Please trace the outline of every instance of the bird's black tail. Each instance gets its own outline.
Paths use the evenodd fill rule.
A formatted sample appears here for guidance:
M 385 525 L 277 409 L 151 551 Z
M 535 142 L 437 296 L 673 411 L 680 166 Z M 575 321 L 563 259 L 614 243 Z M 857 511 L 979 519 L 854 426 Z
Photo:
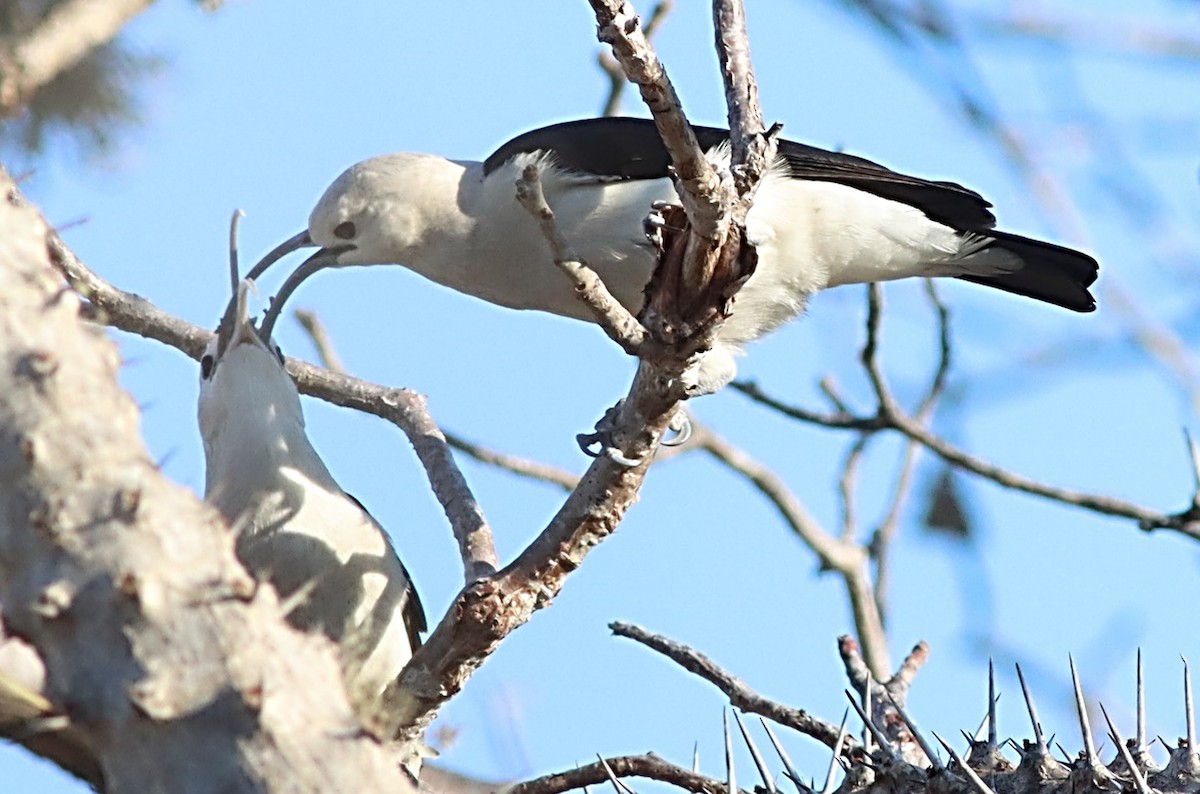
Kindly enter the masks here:
M 1092 312 L 1096 306 L 1094 299 L 1087 289 L 1097 278 L 1098 265 L 1095 259 L 1084 253 L 1064 247 L 1003 232 L 990 230 L 981 233 L 996 241 L 992 244 L 1018 257 L 1023 264 L 1019 269 L 1010 272 L 988 275 L 966 275 L 959 278 L 1046 302 L 1079 312 Z

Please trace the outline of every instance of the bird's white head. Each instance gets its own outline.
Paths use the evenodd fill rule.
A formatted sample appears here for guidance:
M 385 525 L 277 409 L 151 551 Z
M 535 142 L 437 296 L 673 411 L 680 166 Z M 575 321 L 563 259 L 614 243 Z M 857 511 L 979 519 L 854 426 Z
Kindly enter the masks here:
M 429 235 L 444 233 L 447 219 L 455 214 L 455 203 L 464 166 L 433 155 L 398 153 L 368 159 L 352 166 L 340 175 L 325 191 L 310 214 L 308 232 L 311 243 L 325 250 L 344 249 L 333 258 L 336 265 L 411 264 L 429 248 Z
M 457 162 L 426 154 L 398 153 L 364 160 L 347 169 L 326 190 L 311 213 L 308 227 L 269 251 L 246 275 L 250 280 L 260 277 L 270 266 L 294 251 L 314 247 L 318 249 L 287 278 L 276 295 L 276 303 L 282 304 L 302 281 L 320 270 L 331 267 L 385 264 L 401 264 L 433 278 L 446 261 L 458 261 L 472 225 L 469 210 L 459 205 L 466 195 L 464 175 L 473 167 L 478 169 L 481 164 Z M 277 316 L 273 306 L 262 323 L 262 334 L 270 336 Z
M 254 455 L 271 455 L 275 447 L 303 432 L 304 422 L 297 389 L 284 367 L 282 353 L 269 340 L 262 337 L 249 318 L 248 293 L 252 284 L 247 280 L 240 283 L 215 337 L 208 345 L 201 359 L 198 410 L 199 425 L 206 457 L 208 480 L 206 493 L 215 486 L 214 478 L 235 476 L 235 469 L 254 468 L 254 461 L 247 461 L 247 450 L 266 450 Z M 269 462 L 259 461 L 265 467 Z

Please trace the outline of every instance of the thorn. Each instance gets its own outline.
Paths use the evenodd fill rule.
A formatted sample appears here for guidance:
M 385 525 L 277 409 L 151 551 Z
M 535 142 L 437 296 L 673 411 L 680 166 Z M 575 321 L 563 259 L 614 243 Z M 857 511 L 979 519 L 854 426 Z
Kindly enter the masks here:
M 997 715 L 996 705 L 998 699 L 995 692 L 995 680 L 993 660 L 989 656 L 989 671 L 988 675 L 989 689 L 988 693 L 989 697 L 988 716 L 988 747 L 989 751 L 994 751 L 997 746 Z
M 692 771 L 696 774 L 700 773 L 699 755 L 698 746 L 698 741 L 696 741 L 693 748 Z
M 1069 753 L 1058 743 L 1053 741 L 1053 736 L 1051 741 L 1059 752 L 1063 755 L 1064 762 L 1067 766 L 1071 766 L 1073 762 Z
M 1192 505 L 1193 511 L 1200 510 L 1200 446 L 1198 446 L 1190 433 L 1185 426 L 1184 430 L 1185 442 L 1188 448 L 1194 483 L 1195 488 L 1194 492 Z
M 765 761 L 760 752 L 752 740 L 744 723 L 738 712 L 734 709 L 733 714 L 742 736 L 750 752 L 753 761 L 762 780 L 766 791 L 770 794 L 775 794 L 776 790 Z
M 1140 770 L 1137 766 L 1129 750 L 1106 711 L 1102 703 L 1099 705 L 1112 737 L 1118 748 L 1121 757 L 1128 767 L 1140 794 L 1151 794 L 1150 788 Z
M 732 740 L 729 725 L 728 711 L 726 709 L 723 713 L 725 748 L 725 760 L 727 771 L 727 790 L 728 794 L 737 794 L 735 778 L 732 744 Z
M 935 732 L 931 732 L 934 737 L 943 746 L 962 772 L 980 794 L 996 794 L 992 790 L 982 779 L 950 745 L 946 742 Z
M 597 754 L 597 756 L 617 794 L 637 794 L 619 780 L 606 760 L 601 755 Z
M 1146 741 L 1145 696 L 1141 648 L 1137 653 L 1137 677 L 1136 706 L 1137 719 L 1136 730 L 1136 746 L 1139 753 L 1145 753 L 1147 749 Z
M 866 731 L 863 738 L 874 737 L 881 749 L 893 760 L 897 759 L 897 754 L 891 747 L 886 737 L 859 704 L 850 690 L 844 690 L 852 706 L 864 724 Z M 864 746 L 868 744 L 868 740 L 864 742 Z
M 1073 656 L 1069 654 L 1069 661 L 1077 711 L 1084 745 L 1084 749 L 1088 763 L 1095 766 L 1099 763 L 1089 722 L 1085 703 Z
M 802 793 L 808 788 L 801 779 L 779 741 L 766 721 L 760 715 L 759 719 L 775 750 L 784 765 L 785 770 L 785 774 Z
M 887 691 L 887 696 L 901 718 L 926 756 L 935 772 L 943 772 L 944 766 L 932 746 L 927 742 L 914 722 L 891 693 Z
M 871 737 L 875 733 L 874 729 L 873 718 L 874 713 L 873 706 L 873 694 L 872 690 L 873 678 L 869 666 L 866 670 L 864 688 L 861 694 L 863 708 L 866 714 L 871 716 L 867 720 L 870 724 L 867 732 L 864 732 L 863 737 L 864 747 L 869 754 L 871 747 Z M 881 741 L 886 745 L 890 747 L 885 738 Z
M 844 712 L 839 729 L 838 737 L 834 745 L 831 759 L 824 785 L 822 789 L 822 794 L 832 794 L 835 770 L 839 765 L 840 755 L 846 739 L 848 735 L 846 727 L 848 721 L 849 707 Z
M 1019 664 L 1015 664 L 1016 671 L 1031 720 L 1033 729 L 1040 754 L 1046 755 L 1049 751 L 1046 743 L 1031 694 L 1028 688 Z
M 978 736 L 984 725 L 981 722 L 980 731 L 975 732 L 977 733 L 974 736 L 961 729 L 960 730 L 961 735 L 966 739 L 969 745 L 979 740 Z
M 1184 688 L 1186 727 L 1189 753 L 1193 758 L 1197 755 L 1196 732 L 1194 713 L 1194 706 L 1189 666 L 1186 658 L 1181 656 L 1184 668 Z

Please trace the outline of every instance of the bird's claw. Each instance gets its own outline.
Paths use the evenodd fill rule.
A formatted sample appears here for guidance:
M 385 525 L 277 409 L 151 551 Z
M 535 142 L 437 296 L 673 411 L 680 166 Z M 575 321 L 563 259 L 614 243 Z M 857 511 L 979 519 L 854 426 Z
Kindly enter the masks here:
M 693 425 L 688 414 L 680 409 L 671 419 L 667 427 L 667 432 L 659 442 L 663 447 L 675 447 L 684 445 L 689 441 L 693 433 Z
M 585 455 L 594 458 L 605 457 L 617 464 L 627 468 L 633 468 L 639 465 L 640 461 L 625 456 L 616 447 L 611 445 L 609 434 L 605 431 L 591 433 L 579 434 L 575 437 L 581 450 Z
M 621 405 L 620 401 L 614 406 L 609 409 L 601 419 L 596 423 L 594 432 L 577 434 L 576 439 L 581 451 L 586 455 L 593 458 L 605 457 L 618 465 L 628 468 L 633 468 L 639 465 L 641 461 L 625 456 L 612 442 L 612 426 L 617 412 Z

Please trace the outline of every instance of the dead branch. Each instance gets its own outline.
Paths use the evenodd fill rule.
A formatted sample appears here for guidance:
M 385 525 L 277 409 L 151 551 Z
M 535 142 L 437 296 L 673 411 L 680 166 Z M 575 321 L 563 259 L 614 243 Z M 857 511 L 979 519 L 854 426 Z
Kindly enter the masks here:
M 608 625 L 615 635 L 632 639 L 666 656 L 688 670 L 713 684 L 729 697 L 731 704 L 742 711 L 760 715 L 812 737 L 832 748 L 837 743 L 839 734 L 837 727 L 800 709 L 784 706 L 761 696 L 736 677 L 723 669 L 706 656 L 688 646 L 653 633 L 633 624 L 615 622 Z M 851 739 L 844 743 L 843 752 L 847 754 L 860 745 Z
M 782 519 L 817 556 L 823 569 L 835 571 L 841 576 L 846 587 L 857 632 L 861 640 L 872 669 L 883 675 L 890 669 L 890 664 L 885 631 L 868 569 L 869 555 L 867 549 L 847 537 L 837 538 L 827 532 L 808 512 L 800 501 L 772 470 L 706 427 L 693 422 L 693 444 L 711 455 L 732 471 L 744 477 L 775 506 Z
M 772 396 L 754 382 L 734 382 L 731 386 L 754 401 L 799 421 L 824 427 L 862 431 L 894 430 L 900 433 L 954 466 L 1004 487 L 1106 515 L 1134 520 L 1141 530 L 1169 529 L 1200 540 L 1200 515 L 1189 508 L 1177 513 L 1167 513 L 1103 494 L 1095 494 L 1048 485 L 1011 471 L 966 452 L 928 429 L 926 416 L 922 416 L 936 396 L 932 389 L 923 400 L 918 415 L 908 414 L 895 397 L 875 353 L 875 343 L 882 314 L 881 295 L 874 284 L 869 290 L 869 307 L 867 325 L 867 340 L 861 358 L 877 402 L 874 414 L 851 414 L 842 406 L 830 414 L 792 406 Z
M 625 88 L 628 84 L 620 65 L 610 53 L 602 50 L 597 55 L 597 63 L 610 81 L 608 96 L 603 105 L 601 115 L 607 117 L 617 116 L 620 110 L 621 98 Z M 661 0 L 653 9 L 649 18 L 643 25 L 644 34 L 647 40 L 651 40 L 673 7 L 673 0 Z
M 558 227 L 553 210 L 548 204 L 541 186 L 539 166 L 532 164 L 526 166 L 516 186 L 516 195 L 519 202 L 537 220 L 550 249 L 554 263 L 573 283 L 577 296 L 587 306 L 596 322 L 610 338 L 631 356 L 638 356 L 647 336 L 647 330 L 611 293 L 595 271 L 573 253 L 568 242 Z
M 669 783 L 683 790 L 703 794 L 728 794 L 725 783 L 695 773 L 652 754 L 636 756 L 606 757 L 603 761 L 519 783 L 506 790 L 505 794 L 558 794 L 592 785 L 603 785 L 609 782 L 609 778 L 605 763 L 618 778 L 639 777 Z

